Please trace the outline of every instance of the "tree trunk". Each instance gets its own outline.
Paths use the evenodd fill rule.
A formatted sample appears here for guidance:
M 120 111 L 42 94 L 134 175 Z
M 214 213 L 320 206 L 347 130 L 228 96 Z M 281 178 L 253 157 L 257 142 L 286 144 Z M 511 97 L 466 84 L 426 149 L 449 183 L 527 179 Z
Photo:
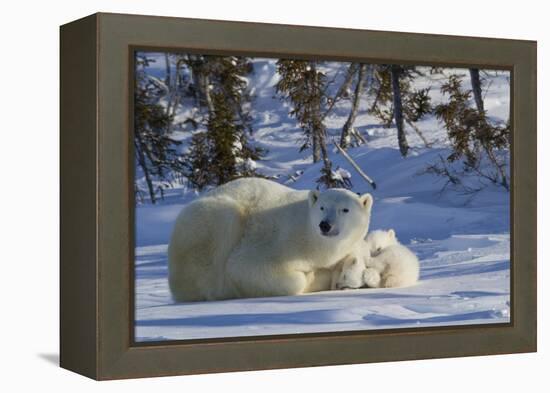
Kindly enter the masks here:
M 314 130 L 312 136 L 312 143 L 313 161 L 314 163 L 318 162 L 321 158 L 321 153 L 319 137 L 318 132 L 317 130 Z
M 358 63 L 352 63 L 349 67 L 347 72 L 346 77 L 339 90 L 338 89 L 338 94 L 334 97 L 338 98 L 343 95 L 350 89 L 353 79 L 354 75 L 355 75 L 358 69 L 359 65 Z
M 471 68 L 469 69 L 471 80 L 471 84 L 475 102 L 477 109 L 480 114 L 484 114 L 484 105 L 482 95 L 481 82 L 479 73 L 479 69 L 475 68 Z
M 177 70 L 175 78 L 172 78 L 170 61 L 169 56 L 166 52 L 164 55 L 165 61 L 165 68 L 166 66 L 165 75 L 165 83 L 167 90 L 167 104 L 165 110 L 166 116 L 170 116 L 174 102 L 176 91 L 175 93 L 175 88 L 174 83 L 177 76 Z
M 189 55 L 189 61 L 191 61 L 191 76 L 195 90 L 195 97 L 196 101 L 199 106 L 206 105 L 210 114 L 213 112 L 214 108 L 211 96 L 210 87 L 210 80 L 209 75 L 210 69 L 208 60 L 200 56 Z
M 315 62 L 311 66 L 315 76 L 312 90 L 313 95 L 316 99 L 313 109 L 314 125 L 314 135 L 316 135 L 318 151 L 316 156 L 320 155 L 323 161 L 323 168 L 325 184 L 328 188 L 333 187 L 332 176 L 332 164 L 328 156 L 326 138 L 326 130 L 324 126 L 321 110 L 323 91 L 320 85 L 319 77 L 317 72 Z M 317 160 L 319 160 L 318 156 Z
M 306 84 L 306 89 L 309 93 L 309 97 L 313 99 L 310 103 L 311 116 L 310 121 L 313 155 L 313 163 L 317 162 L 321 159 L 322 153 L 322 147 L 324 136 L 324 131 L 322 126 L 321 111 L 321 93 L 317 76 L 316 66 L 315 62 L 309 62 L 313 76 Z
M 156 203 L 155 193 L 152 181 L 147 165 L 145 155 L 143 149 L 146 147 L 141 139 L 140 133 L 136 133 L 137 142 L 135 147 L 139 165 L 140 165 L 144 173 L 145 178 L 149 193 L 152 204 Z
M 490 160 L 493 164 L 499 173 L 501 178 L 500 184 L 508 191 L 509 191 L 509 186 L 506 174 L 503 168 L 499 163 L 492 150 L 491 147 L 484 146 L 484 148 Z
M 323 131 L 319 136 L 319 149 L 321 153 L 323 162 L 323 170 L 325 174 L 325 183 L 328 188 L 333 187 L 332 174 L 332 164 L 328 156 L 326 141 L 326 136 Z
M 406 120 L 406 122 L 417 134 L 422 140 L 424 142 L 425 146 L 429 148 L 431 145 L 425 137 L 421 131 L 412 121 Z
M 175 74 L 174 81 L 174 90 L 173 94 L 174 98 L 172 104 L 170 115 L 175 117 L 177 108 L 179 106 L 180 96 L 179 92 L 180 88 L 180 74 L 181 70 L 182 60 L 178 60 L 176 64 Z M 170 131 L 171 127 L 172 123 L 170 123 L 169 128 Z
M 171 80 L 171 71 L 169 57 L 168 53 L 165 53 L 165 68 L 166 72 L 165 79 L 165 84 L 170 90 Z
M 407 155 L 409 147 L 406 138 L 404 127 L 403 113 L 402 106 L 401 93 L 399 81 L 400 77 L 401 71 L 400 67 L 396 65 L 392 65 L 390 70 L 391 74 L 391 78 L 393 99 L 393 105 L 394 119 L 396 124 L 398 141 L 400 151 L 403 157 Z
M 365 73 L 367 66 L 366 64 L 361 64 L 359 68 L 358 79 L 354 92 L 354 96 L 351 109 L 347 120 L 343 127 L 340 140 L 340 146 L 345 149 L 348 145 L 348 141 L 350 136 L 350 131 L 355 121 L 359 107 L 360 101 L 360 97 L 364 87 L 365 79 Z
M 208 75 L 207 74 L 203 74 L 203 79 L 202 77 L 203 85 L 203 92 L 210 115 L 214 112 L 214 107 L 213 102 L 211 97 L 210 86 L 210 80 Z
M 356 162 L 356 161 L 351 158 L 348 153 L 337 144 L 334 145 L 337 149 L 342 155 L 352 166 L 357 172 L 362 177 L 374 188 L 372 189 L 376 189 L 376 184 L 360 167 Z
M 253 130 L 252 126 L 249 121 L 249 116 L 244 112 L 243 108 L 243 104 L 234 98 L 230 97 L 231 102 L 238 117 L 244 129 L 251 135 L 253 134 Z
M 351 136 L 355 139 L 357 146 L 361 145 L 362 144 L 367 144 L 367 141 L 356 128 L 352 127 L 350 131 Z
M 324 119 L 330 112 L 333 108 L 335 104 L 339 101 L 346 91 L 350 88 L 353 78 L 357 71 L 358 63 L 351 63 L 347 71 L 346 77 L 339 89 L 332 99 L 329 106 L 325 112 L 322 117 Z

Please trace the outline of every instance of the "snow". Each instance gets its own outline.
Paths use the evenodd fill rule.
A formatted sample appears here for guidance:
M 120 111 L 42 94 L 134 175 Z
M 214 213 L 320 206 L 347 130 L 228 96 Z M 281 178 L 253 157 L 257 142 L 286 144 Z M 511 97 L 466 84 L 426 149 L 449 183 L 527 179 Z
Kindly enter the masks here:
M 375 199 L 370 229 L 395 229 L 399 239 L 420 257 L 421 280 L 416 286 L 396 289 L 365 289 L 322 292 L 298 296 L 187 303 L 173 303 L 168 289 L 166 250 L 173 224 L 179 211 L 200 194 L 182 184 L 175 183 L 166 192 L 165 200 L 158 205 L 138 204 L 136 211 L 136 314 L 135 335 L 137 341 L 152 341 L 395 328 L 494 323 L 508 323 L 510 319 L 510 250 L 509 193 L 501 187 L 490 184 L 475 194 L 464 194 L 450 188 L 441 193 L 445 180 L 425 172 L 425 167 L 450 154 L 445 129 L 432 115 L 417 124 L 434 147 L 427 149 L 413 130 L 407 128 L 407 136 L 411 149 L 408 158 L 402 158 L 398 150 L 395 127 L 385 128 L 366 112 L 372 100 L 364 96 L 354 127 L 368 140 L 367 145 L 348 149 L 348 153 L 377 184 L 375 191 L 337 151 L 329 150 L 335 173 L 351 182 L 355 193 L 371 192 Z M 301 131 L 295 120 L 288 116 L 289 107 L 276 96 L 275 85 L 278 79 L 274 59 L 254 59 L 254 72 L 248 79 L 248 86 L 254 97 L 252 116 L 254 120 L 252 143 L 269 151 L 263 159 L 247 163 L 264 175 L 295 189 L 314 189 L 322 164 L 312 164 L 310 151 L 299 152 Z M 488 71 L 483 74 L 490 86 L 485 95 L 485 105 L 491 120 L 505 122 L 509 115 L 509 72 Z M 337 138 L 349 112 L 349 100 L 340 100 L 325 121 L 330 138 Z M 428 75 L 415 81 L 415 89 L 431 86 L 430 95 L 434 103 L 442 101 L 438 86 L 445 80 L 442 75 Z M 343 77 L 346 63 L 330 63 L 322 68 L 329 80 Z M 190 103 L 176 115 L 176 122 L 185 120 L 196 108 Z M 188 131 L 175 129 L 173 138 L 186 142 L 192 134 Z M 445 72 L 462 75 L 467 78 L 468 70 L 453 69 Z M 161 79 L 163 66 L 150 70 Z
M 395 289 L 364 289 L 320 292 L 298 296 L 246 299 L 176 304 L 172 302 L 166 282 L 165 246 L 142 247 L 138 256 L 137 282 L 136 334 L 139 341 L 224 337 L 381 329 L 400 327 L 416 327 L 509 322 L 510 309 L 509 282 L 509 235 L 467 235 L 451 237 L 441 241 L 428 241 L 411 245 L 412 250 L 422 258 L 420 283 L 414 287 Z

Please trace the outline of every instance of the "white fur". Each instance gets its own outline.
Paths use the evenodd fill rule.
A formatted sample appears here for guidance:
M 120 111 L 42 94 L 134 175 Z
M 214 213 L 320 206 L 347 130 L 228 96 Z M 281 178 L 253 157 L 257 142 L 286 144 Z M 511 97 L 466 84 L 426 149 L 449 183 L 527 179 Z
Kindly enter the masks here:
M 373 268 L 367 268 L 364 270 L 363 277 L 363 281 L 365 286 L 371 288 L 376 288 L 380 287 L 381 283 L 381 277 L 380 273 L 377 269 Z
M 365 264 L 363 259 L 355 253 L 352 253 L 344 258 L 334 270 L 331 286 L 331 289 L 353 289 L 362 287 L 364 285 L 364 281 L 363 277 L 365 269 Z
M 367 260 L 371 255 L 365 246 L 365 242 L 363 241 L 357 244 L 350 252 L 347 256 L 342 259 L 333 269 L 331 285 L 331 289 L 355 289 L 365 286 L 364 275 Z
M 363 239 L 368 230 L 372 200 L 369 194 L 359 196 L 344 189 L 333 189 L 322 192 L 314 191 L 297 191 L 268 180 L 253 178 L 244 178 L 227 183 L 186 206 L 177 218 L 168 250 L 169 266 L 169 284 L 174 299 L 178 301 L 191 301 L 263 296 L 294 295 L 329 288 L 331 276 L 330 269 Z M 331 225 L 330 231 L 322 235 L 319 223 L 327 220 Z
M 377 230 L 368 234 L 365 240 L 340 262 L 334 270 L 332 289 L 353 288 L 359 288 L 364 286 L 372 288 L 378 288 L 401 287 L 414 285 L 418 281 L 419 273 L 419 263 L 417 257 L 406 247 L 399 243 L 394 230 L 384 231 Z

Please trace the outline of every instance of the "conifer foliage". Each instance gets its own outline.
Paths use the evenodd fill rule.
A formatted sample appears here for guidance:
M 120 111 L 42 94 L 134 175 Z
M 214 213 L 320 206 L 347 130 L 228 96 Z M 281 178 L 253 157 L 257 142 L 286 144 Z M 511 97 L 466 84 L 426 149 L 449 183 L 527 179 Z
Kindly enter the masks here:
M 276 86 L 276 91 L 292 104 L 290 115 L 295 117 L 303 131 L 304 137 L 300 152 L 311 147 L 314 163 L 323 160 L 323 166 L 318 183 L 323 184 L 328 188 L 334 187 L 336 183 L 332 175 L 332 164 L 328 156 L 327 147 L 327 134 L 322 114 L 326 105 L 326 77 L 324 73 L 318 70 L 317 63 L 313 61 L 297 60 L 284 60 L 277 61 L 277 70 L 281 78 Z
M 253 70 L 248 58 L 229 56 L 212 56 L 188 54 L 164 54 L 165 71 L 163 79 L 155 78 L 148 70 L 152 61 L 145 54 L 136 56 L 134 96 L 134 143 L 137 168 L 143 173 L 143 183 L 135 183 L 136 199 L 143 201 L 145 194 L 153 204 L 163 197 L 165 190 L 175 182 L 188 181 L 189 185 L 200 190 L 206 187 L 219 185 L 238 177 L 256 175 L 253 161 L 260 158 L 264 151 L 249 146 L 247 135 L 252 133 L 251 118 L 248 112 L 251 101 L 245 77 Z M 178 126 L 175 121 L 177 110 L 194 102 L 198 109 L 182 124 L 192 124 L 195 130 L 186 149 L 173 135 Z
M 369 143 L 369 135 L 364 134 L 365 115 L 375 115 L 367 120 L 386 127 L 396 127 L 396 143 L 402 156 L 406 157 L 416 142 L 408 132 L 415 132 L 427 148 L 432 146 L 421 130 L 421 121 L 428 115 L 435 115 L 447 132 L 450 150 L 426 171 L 447 177 L 449 183 L 475 191 L 475 187 L 465 186 L 464 177 L 487 179 L 509 190 L 509 176 L 506 169 L 510 142 L 510 125 L 493 121 L 487 114 L 483 100 L 487 71 L 473 68 L 462 74 L 437 67 L 420 67 L 392 64 L 340 63 L 306 60 L 280 59 L 269 63 L 269 68 L 275 65 L 276 73 L 267 83 L 272 89 L 271 80 L 275 81 L 276 99 L 267 110 L 276 112 L 288 124 L 288 117 L 295 119 L 290 128 L 298 127 L 299 151 L 309 151 L 319 173 L 318 187 L 352 187 L 351 175 L 345 167 L 333 169 L 330 154 L 341 154 L 355 170 L 371 184 L 375 184 L 354 160 L 352 148 Z M 265 157 L 266 151 L 255 146 L 253 124 L 262 124 L 262 118 L 253 120 L 263 108 L 255 107 L 254 92 L 257 87 L 254 83 L 263 80 L 254 76 L 254 63 L 250 58 L 237 56 L 216 56 L 185 53 L 156 53 L 151 59 L 146 52 L 136 55 L 134 93 L 134 139 L 136 170 L 135 193 L 137 201 L 156 203 L 163 198 L 167 188 L 175 186 L 203 191 L 241 177 L 262 176 L 256 169 L 256 161 Z M 430 87 L 418 88 L 419 83 L 427 83 L 443 94 L 443 103 L 439 94 L 430 94 Z M 470 89 L 462 87 L 469 73 Z M 438 105 L 432 105 L 431 96 L 438 100 Z M 155 68 L 149 64 L 155 61 L 161 62 Z M 273 177 L 277 180 L 281 174 L 275 173 Z M 331 142 L 337 149 L 331 152 Z M 354 126 L 360 119 L 361 127 Z
M 412 83 L 416 77 L 423 75 L 414 66 L 395 65 L 377 65 L 375 72 L 375 82 L 371 88 L 371 94 L 375 97 L 370 112 L 380 119 L 385 126 L 390 127 L 393 121 L 397 129 L 397 138 L 400 151 L 403 156 L 408 155 L 409 145 L 407 139 L 405 125 L 409 126 L 423 141 L 428 148 L 430 144 L 415 124 L 426 115 L 432 112 L 432 107 L 428 89 L 413 89 Z
M 441 92 L 448 96 L 448 101 L 435 107 L 435 116 L 444 123 L 454 151 L 445 159 L 449 164 L 464 157 L 464 171 L 473 172 L 502 186 L 508 190 L 509 186 L 508 176 L 505 171 L 506 161 L 497 153 L 503 149 L 509 149 L 510 125 L 492 124 L 483 108 L 483 103 L 480 99 L 480 92 L 476 93 L 475 108 L 471 104 L 472 90 L 467 90 L 462 87 L 462 82 L 457 75 L 451 75 L 441 88 Z M 483 160 L 488 160 L 491 169 L 484 168 Z
M 235 121 L 242 127 L 250 133 L 252 132 L 251 119 L 250 115 L 247 110 L 251 102 L 251 98 L 247 88 L 247 83 L 245 78 L 252 72 L 252 65 L 249 59 L 244 57 L 228 56 L 188 55 L 184 61 L 191 71 L 191 78 L 188 89 L 190 95 L 194 97 L 197 104 L 208 114 L 214 111 L 214 107 L 212 95 L 215 93 L 222 93 L 228 102 L 228 105 L 235 114 Z
M 183 166 L 177 151 L 178 142 L 171 138 L 168 130 L 172 120 L 172 116 L 167 114 L 163 106 L 159 104 L 159 100 L 164 94 L 163 86 L 157 80 L 149 78 L 143 73 L 143 67 L 148 66 L 148 60 L 144 58 L 138 58 L 134 90 L 134 123 L 135 133 L 134 142 L 135 156 L 138 166 L 143 172 L 148 193 L 151 203 L 156 203 L 157 199 L 163 196 L 164 190 L 175 175 L 182 172 Z M 142 196 L 144 192 L 135 184 L 136 196 Z
M 189 151 L 185 161 L 187 170 L 186 174 L 191 185 L 200 190 L 208 186 L 217 186 L 239 177 L 257 175 L 251 162 L 260 158 L 263 152 L 259 149 L 251 147 L 248 142 L 247 133 L 252 133 L 251 118 L 246 108 L 250 102 L 245 76 L 251 72 L 252 68 L 248 59 L 235 57 L 201 56 L 190 57 L 189 64 L 193 71 L 194 83 L 192 91 L 196 94 L 199 103 L 206 111 L 206 130 L 195 133 L 192 138 Z
M 190 149 L 186 162 L 188 180 L 196 188 L 200 190 L 210 185 L 220 185 L 237 178 L 256 175 L 254 168 L 250 164 L 251 160 L 259 159 L 258 152 L 246 145 L 246 138 L 242 125 L 237 122 L 229 104 L 222 92 L 212 93 L 212 104 L 213 110 L 209 115 L 207 130 L 195 133 L 192 138 Z

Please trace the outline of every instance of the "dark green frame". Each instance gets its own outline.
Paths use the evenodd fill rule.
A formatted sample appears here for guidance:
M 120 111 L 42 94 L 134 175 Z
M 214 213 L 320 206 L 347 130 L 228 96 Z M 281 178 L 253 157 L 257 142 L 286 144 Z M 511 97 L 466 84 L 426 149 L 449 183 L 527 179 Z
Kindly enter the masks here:
M 99 13 L 61 26 L 61 366 L 95 379 L 109 379 L 386 361 L 527 352 L 536 351 L 536 42 L 526 41 L 247 23 Z M 132 77 L 131 57 L 135 48 L 276 57 L 320 58 L 332 60 L 478 67 L 510 70 L 512 74 L 512 221 L 511 262 L 512 322 L 507 324 L 408 329 L 164 342 L 147 345 L 133 343 L 133 214 L 134 210 L 131 97 Z

